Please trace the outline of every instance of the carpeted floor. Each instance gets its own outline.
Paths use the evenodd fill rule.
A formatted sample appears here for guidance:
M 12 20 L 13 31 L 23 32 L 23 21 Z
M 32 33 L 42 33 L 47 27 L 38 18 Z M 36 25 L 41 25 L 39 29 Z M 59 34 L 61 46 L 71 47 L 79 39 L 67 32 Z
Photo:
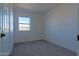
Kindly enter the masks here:
M 31 42 L 21 43 L 15 44 L 12 52 L 10 55 L 11 56 L 75 56 L 76 54 L 76 53 L 67 49 L 61 47 L 54 44 L 52 44 L 46 41 L 42 40 L 40 40 Z

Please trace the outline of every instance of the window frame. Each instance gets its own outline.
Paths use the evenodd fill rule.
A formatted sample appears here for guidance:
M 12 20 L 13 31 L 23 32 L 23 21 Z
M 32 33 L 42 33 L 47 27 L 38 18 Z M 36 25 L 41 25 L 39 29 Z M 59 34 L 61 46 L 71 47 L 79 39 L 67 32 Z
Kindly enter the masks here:
M 18 19 L 18 30 L 21 31 L 30 31 L 30 22 L 31 18 L 26 16 L 19 16 Z M 19 17 L 29 18 L 29 23 L 23 23 L 19 23 Z M 27 25 L 28 24 L 29 26 L 29 30 L 20 30 L 19 27 L 20 24 Z

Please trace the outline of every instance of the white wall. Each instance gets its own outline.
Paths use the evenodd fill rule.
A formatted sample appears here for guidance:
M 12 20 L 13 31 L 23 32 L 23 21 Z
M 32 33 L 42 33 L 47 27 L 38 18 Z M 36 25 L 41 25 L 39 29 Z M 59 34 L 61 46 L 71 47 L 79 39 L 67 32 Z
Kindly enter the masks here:
M 76 44 L 75 46 L 76 42 L 76 27 L 77 13 L 77 8 L 76 4 L 64 4 L 60 5 L 60 6 L 55 8 L 48 12 L 45 16 L 45 22 L 46 20 L 45 25 L 46 32 L 45 30 L 46 34 L 46 38 L 45 39 L 52 43 L 54 43 L 61 46 L 71 50 L 76 51 Z
M 42 28 L 43 30 L 43 25 L 42 16 L 35 13 L 29 12 L 23 9 L 14 9 L 14 41 L 15 43 L 22 42 L 31 41 L 35 40 L 39 40 L 43 38 L 43 31 Z M 28 31 L 22 32 L 18 30 L 18 26 L 19 28 L 18 23 L 18 17 L 20 16 L 24 16 L 32 18 L 31 19 L 31 26 L 30 24 L 31 28 L 30 31 Z

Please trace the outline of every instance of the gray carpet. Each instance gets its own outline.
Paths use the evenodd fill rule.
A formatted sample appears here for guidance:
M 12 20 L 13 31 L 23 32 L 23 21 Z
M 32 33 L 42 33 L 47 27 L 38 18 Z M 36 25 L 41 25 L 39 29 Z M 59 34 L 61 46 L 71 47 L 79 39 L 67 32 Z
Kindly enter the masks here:
M 22 43 L 15 44 L 12 52 L 10 55 L 11 56 L 75 56 L 76 54 L 76 53 L 67 49 L 61 47 L 54 44 L 52 44 L 46 41 L 42 40 L 37 40 L 39 41 L 34 41 L 30 42 Z

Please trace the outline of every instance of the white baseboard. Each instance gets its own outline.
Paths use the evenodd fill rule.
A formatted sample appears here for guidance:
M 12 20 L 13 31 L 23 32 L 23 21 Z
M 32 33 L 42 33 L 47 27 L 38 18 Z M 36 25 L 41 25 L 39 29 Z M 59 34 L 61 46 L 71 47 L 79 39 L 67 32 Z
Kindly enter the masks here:
M 18 41 L 14 42 L 14 44 L 19 43 L 29 42 L 32 41 L 40 40 L 42 39 L 37 39 L 35 40 L 30 40 L 22 41 Z
M 76 51 L 68 48 L 64 47 L 57 43 L 52 42 L 48 40 L 45 40 L 51 43 L 52 44 L 54 44 L 64 48 L 74 52 L 76 53 Z

